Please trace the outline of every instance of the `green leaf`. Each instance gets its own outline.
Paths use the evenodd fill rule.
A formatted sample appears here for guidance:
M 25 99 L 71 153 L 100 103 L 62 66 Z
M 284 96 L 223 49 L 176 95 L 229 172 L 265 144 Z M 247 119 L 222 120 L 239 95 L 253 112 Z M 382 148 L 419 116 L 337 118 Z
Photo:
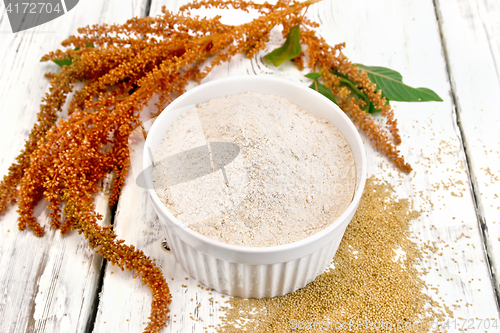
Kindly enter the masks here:
M 316 80 L 308 87 L 318 92 L 332 101 L 333 103 L 338 104 L 336 99 L 331 90 L 332 89 L 330 89 L 318 81 Z
M 362 64 L 357 64 L 355 65 L 364 70 L 368 73 L 369 77 L 371 74 L 371 72 L 384 76 L 397 81 L 402 82 L 403 77 L 400 73 L 394 70 L 387 68 L 379 66 L 366 66 Z
M 368 113 L 374 113 L 381 112 L 381 109 L 374 108 L 376 107 L 374 105 L 371 101 L 369 105 Z M 388 102 L 385 103 L 388 104 Z
M 415 102 L 434 101 L 442 101 L 442 99 L 433 91 L 427 88 L 414 88 L 407 85 L 402 82 L 402 75 L 396 71 L 384 67 L 372 66 L 367 66 L 360 64 L 355 64 L 367 73 L 370 80 L 377 85 L 378 88 L 382 90 L 382 95 L 387 99 L 393 101 Z
M 317 80 L 320 76 L 321 78 L 322 73 L 318 72 L 311 72 L 313 73 L 309 73 L 304 76 L 310 79 Z
M 358 88 L 357 88 L 355 83 L 354 83 L 348 79 L 342 76 L 341 77 L 341 83 L 343 83 L 349 86 L 352 92 L 353 92 L 366 103 L 365 107 L 363 109 L 364 111 L 369 112 L 371 103 L 367 95 Z
M 70 59 L 54 59 L 56 60 L 51 60 L 55 63 L 61 67 L 64 67 L 62 66 L 66 65 L 68 66 L 72 64 L 72 60 Z
M 68 59 L 59 59 L 51 60 L 55 63 L 61 67 L 65 66 L 64 65 L 68 66 L 72 64 L 72 59 L 71 57 Z M 87 45 L 86 43 L 86 48 L 90 48 L 89 47 L 93 48 L 96 47 L 92 44 L 94 43 L 88 43 Z M 81 48 L 77 47 L 73 49 L 75 50 L 75 51 L 80 49 Z M 42 62 L 43 62 L 43 60 L 39 60 Z
M 264 60 L 265 59 L 273 63 L 274 66 L 278 66 L 285 61 L 290 60 L 299 56 L 301 52 L 300 37 L 300 26 L 296 25 L 290 29 L 285 42 L 282 46 L 274 50 L 270 53 L 264 56 Z
M 345 76 L 337 72 L 334 72 L 335 75 L 340 77 L 341 80 L 340 85 L 343 86 L 348 86 L 351 92 L 350 94 L 351 96 L 356 98 L 361 99 L 365 102 L 365 106 L 361 109 L 364 111 L 370 113 L 380 112 L 381 110 L 375 108 L 373 104 L 369 99 L 367 95 L 357 87 L 355 83 L 350 80 Z

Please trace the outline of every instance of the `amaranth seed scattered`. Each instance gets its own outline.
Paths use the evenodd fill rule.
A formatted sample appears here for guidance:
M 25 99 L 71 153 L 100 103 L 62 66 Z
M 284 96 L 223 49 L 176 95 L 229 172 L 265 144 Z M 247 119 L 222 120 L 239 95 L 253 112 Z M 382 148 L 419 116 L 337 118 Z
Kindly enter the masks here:
M 454 313 L 445 305 L 441 305 L 434 301 L 425 292 L 427 288 L 422 278 L 426 272 L 418 268 L 423 256 L 422 250 L 411 240 L 410 225 L 413 220 L 419 217 L 420 213 L 413 210 L 409 199 L 395 199 L 393 187 L 371 176 L 367 181 L 359 207 L 343 238 L 331 267 L 304 288 L 293 293 L 269 299 L 252 299 L 230 298 L 222 308 L 225 315 L 216 329 L 220 332 L 239 332 L 244 331 L 269 332 L 283 332 L 308 330 L 306 332 L 322 332 L 335 329 L 335 323 L 359 322 L 364 324 L 352 328 L 344 327 L 345 331 L 368 332 L 378 332 L 377 323 L 385 323 L 411 325 L 411 332 L 431 332 L 430 322 L 443 322 L 446 317 L 452 317 Z M 383 330 L 383 332 L 399 331 L 395 328 Z

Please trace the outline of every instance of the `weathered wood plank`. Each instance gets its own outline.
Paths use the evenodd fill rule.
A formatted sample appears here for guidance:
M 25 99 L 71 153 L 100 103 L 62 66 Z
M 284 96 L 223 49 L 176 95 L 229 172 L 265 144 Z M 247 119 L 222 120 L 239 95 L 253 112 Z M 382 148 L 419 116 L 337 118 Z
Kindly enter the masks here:
M 500 117 L 498 99 L 500 95 L 500 2 L 491 0 L 479 1 L 458 1 L 438 0 L 436 6 L 441 28 L 458 115 L 459 124 L 463 137 L 469 163 L 469 168 L 478 209 L 478 214 L 484 234 L 487 250 L 495 280 L 497 291 L 497 297 L 500 297 L 500 157 L 500 136 L 498 132 L 500 125 Z
M 48 228 L 47 216 L 41 204 L 36 214 L 46 231 L 46 235 L 40 239 L 29 232 L 18 232 L 17 227 L 17 215 L 13 206 L 0 220 L 0 229 L 0 332 L 84 332 L 92 327 L 92 318 L 102 262 L 102 258 L 91 251 L 83 237 L 74 232 L 62 237 L 59 232 Z M 86 0 L 62 17 L 30 30 L 12 34 L 2 2 L 0 21 L 0 64 L 0 130 L 0 170 L 3 175 L 22 147 L 36 117 L 41 99 L 48 89 L 48 80 L 42 75 L 49 70 L 57 71 L 58 65 L 38 62 L 42 55 L 59 47 L 61 41 L 71 34 L 75 34 L 78 27 L 105 21 L 122 22 L 134 15 L 140 15 L 144 10 L 146 1 L 130 1 L 126 6 L 120 1 L 98 1 Z M 104 223 L 109 224 L 111 218 L 107 195 L 102 194 L 96 197 L 97 210 L 104 215 Z
M 429 0 L 405 2 L 387 0 L 382 2 L 362 1 L 355 6 L 346 2 L 327 0 L 313 6 L 307 11 L 310 17 L 321 23 L 318 32 L 332 44 L 345 41 L 347 45 L 345 52 L 353 61 L 371 65 L 386 66 L 400 71 L 409 85 L 425 86 L 435 90 L 445 102 L 416 104 L 394 103 L 403 139 L 400 149 L 416 170 L 409 176 L 401 175 L 366 143 L 370 173 L 394 183 L 400 197 L 412 197 L 417 208 L 425 212 L 413 227 L 416 240 L 422 244 L 434 243 L 442 255 L 431 253 L 422 265 L 429 273 L 426 277 L 429 286 L 438 289 L 427 292 L 440 302 L 459 305 L 454 311 L 456 318 L 499 318 L 483 246 L 467 172 L 467 165 L 460 134 L 456 124 L 455 109 L 433 3 Z M 203 289 L 180 268 L 171 254 L 162 249 L 160 228 L 145 191 L 135 185 L 134 177 L 130 175 L 119 202 L 114 228 L 119 237 L 144 250 L 146 254 L 156 258 L 170 286 L 173 298 L 171 308 L 172 318 L 164 332 L 199 332 L 219 323 L 218 305 L 210 303 L 210 297 L 221 303 L 221 295 Z M 141 331 L 149 314 L 151 299 L 148 289 L 126 272 L 117 272 L 116 268 L 107 266 L 101 299 L 94 332 Z M 262 55 L 284 42 L 277 31 L 272 37 L 268 49 L 251 61 L 241 57 L 216 69 L 205 81 L 235 75 L 271 74 L 307 84 L 309 80 L 287 63 L 278 69 L 262 61 Z M 186 1 L 152 1 L 151 14 L 158 13 L 161 5 L 167 5 L 168 9 L 175 10 Z M 237 13 L 231 12 L 227 19 L 238 24 L 242 22 Z M 132 160 L 140 164 L 137 154 Z

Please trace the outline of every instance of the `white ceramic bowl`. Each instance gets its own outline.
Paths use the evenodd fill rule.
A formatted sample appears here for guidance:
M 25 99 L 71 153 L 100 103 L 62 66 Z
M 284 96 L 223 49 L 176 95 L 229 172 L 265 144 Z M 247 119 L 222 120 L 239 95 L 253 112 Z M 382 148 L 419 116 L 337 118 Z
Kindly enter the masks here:
M 148 134 L 144 149 L 143 160 L 146 184 L 155 210 L 158 215 L 169 246 L 178 262 L 188 274 L 206 286 L 228 295 L 249 298 L 272 297 L 287 294 L 303 287 L 312 281 L 328 267 L 338 247 L 346 228 L 358 206 L 366 180 L 366 160 L 364 148 L 358 132 L 350 120 L 339 107 L 317 92 L 301 84 L 269 76 L 243 76 L 222 79 L 203 84 L 186 92 L 171 103 L 155 121 Z M 353 200 L 345 212 L 327 228 L 307 238 L 293 243 L 270 247 L 246 247 L 222 243 L 204 236 L 183 225 L 162 203 L 154 190 L 151 172 L 151 161 L 148 148 L 155 152 L 169 128 L 179 115 L 189 110 L 187 106 L 207 101 L 213 98 L 242 93 L 250 91 L 271 94 L 285 98 L 316 117 L 327 119 L 341 131 L 350 146 L 355 159 L 356 173 L 356 186 Z

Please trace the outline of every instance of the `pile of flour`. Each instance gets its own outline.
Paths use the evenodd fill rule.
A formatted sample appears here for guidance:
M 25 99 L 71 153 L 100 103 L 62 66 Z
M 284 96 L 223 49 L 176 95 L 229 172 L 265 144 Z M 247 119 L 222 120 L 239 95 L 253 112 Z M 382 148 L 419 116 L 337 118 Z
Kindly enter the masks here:
M 154 185 L 157 193 L 164 204 L 181 222 L 201 234 L 220 242 L 255 247 L 265 247 L 291 243 L 313 235 L 329 225 L 344 212 L 353 199 L 355 185 L 355 166 L 351 150 L 341 133 L 326 120 L 315 118 L 283 98 L 259 93 L 250 92 L 211 100 L 184 114 L 175 121 L 154 155 L 155 166 L 153 172 Z M 229 147 L 227 166 L 216 168 L 210 149 L 214 142 L 227 142 L 236 144 Z M 232 160 L 235 150 L 230 147 L 237 147 L 237 156 Z

